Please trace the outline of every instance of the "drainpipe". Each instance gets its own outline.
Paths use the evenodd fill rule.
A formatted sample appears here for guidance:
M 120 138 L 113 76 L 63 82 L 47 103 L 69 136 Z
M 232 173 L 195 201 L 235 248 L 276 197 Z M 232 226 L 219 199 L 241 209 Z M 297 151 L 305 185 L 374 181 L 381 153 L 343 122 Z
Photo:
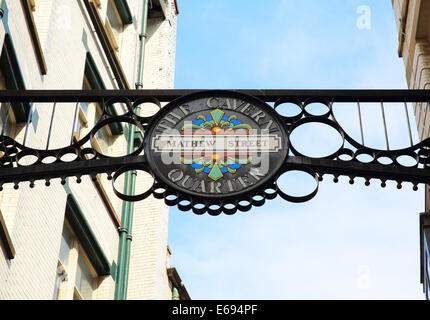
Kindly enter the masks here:
M 120 240 L 118 258 L 117 280 L 115 294 L 115 300 L 126 300 L 127 295 L 130 255 L 132 236 L 132 225 L 134 206 L 133 202 L 124 201 L 122 211 L 122 226 L 120 229 Z M 136 89 L 141 89 L 143 86 L 143 70 L 145 50 L 148 9 L 148 0 L 143 0 L 141 33 L 139 37 L 140 39 L 140 49 L 138 67 L 138 80 L 136 84 Z M 129 195 L 134 194 L 136 178 L 136 171 L 126 172 L 125 178 L 124 191 L 125 194 Z M 134 126 L 130 125 L 128 136 L 128 153 L 134 152 L 134 139 L 136 130 Z M 140 108 L 136 108 L 136 113 L 140 113 Z
M 139 57 L 138 76 L 138 80 L 136 84 L 135 83 L 137 91 L 138 90 L 143 88 L 143 76 L 144 60 L 145 50 L 147 26 L 148 10 L 148 0 L 144 0 L 142 12 L 143 17 L 142 18 L 141 34 L 139 35 L 140 41 L 140 53 Z
M 122 300 L 126 300 L 127 298 L 128 281 L 129 271 L 130 256 L 132 236 L 132 224 L 134 209 L 134 202 L 130 202 L 128 209 L 129 213 L 128 226 L 128 233 L 126 237 L 126 251 L 124 265 L 124 271 L 122 291 Z M 135 189 L 135 185 L 137 172 L 132 170 L 130 178 L 131 182 L 130 183 L 131 194 L 133 194 Z
M 172 294 L 172 300 L 180 300 L 180 296 L 178 291 L 176 287 L 173 287 Z

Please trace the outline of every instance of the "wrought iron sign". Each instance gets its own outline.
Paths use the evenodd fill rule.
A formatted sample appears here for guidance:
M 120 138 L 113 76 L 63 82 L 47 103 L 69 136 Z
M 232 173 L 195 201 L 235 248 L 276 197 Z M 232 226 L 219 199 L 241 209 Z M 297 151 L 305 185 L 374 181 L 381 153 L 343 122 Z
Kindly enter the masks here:
M 240 94 L 226 93 L 203 93 L 181 98 L 163 109 L 152 122 L 148 129 L 145 144 L 145 152 L 149 166 L 157 177 L 171 188 L 184 195 L 189 195 L 193 197 L 211 199 L 212 202 L 225 202 L 227 198 L 232 198 L 259 193 L 261 189 L 271 181 L 284 162 L 288 152 L 287 136 L 282 121 L 271 108 L 257 99 Z
M 403 182 L 411 182 L 415 191 L 419 183 L 430 183 L 430 176 L 428 168 L 430 153 L 430 139 L 413 144 L 407 102 L 426 103 L 430 96 L 427 91 L 287 91 L 283 90 L 255 91 L 248 90 L 230 91 L 143 90 L 137 91 L 34 91 L 19 92 L 5 91 L 0 96 L 3 108 L 11 108 L 20 103 L 30 105 L 24 139 L 21 143 L 7 135 L 3 126 L 0 138 L 0 185 L 13 182 L 16 189 L 24 181 L 30 181 L 30 187 L 35 187 L 35 180 L 44 180 L 47 186 L 51 179 L 58 178 L 65 184 L 67 177 L 76 176 L 79 183 L 83 175 L 94 177 L 100 173 L 107 173 L 116 195 L 125 201 L 140 201 L 152 195 L 184 211 L 192 210 L 196 214 L 208 213 L 212 215 L 250 210 L 254 206 L 260 206 L 279 195 L 287 201 L 302 202 L 312 199 L 317 193 L 319 183 L 325 175 L 332 175 L 336 183 L 339 176 L 348 176 L 351 184 L 357 176 L 364 178 L 366 186 L 376 178 L 384 188 L 387 180 L 395 180 L 401 189 Z M 70 145 L 57 149 L 49 149 L 52 124 L 56 110 L 64 102 L 76 102 L 73 132 L 80 102 L 96 102 L 103 111 L 102 116 L 86 136 L 74 141 L 72 132 Z M 137 128 L 140 136 L 133 152 L 117 157 L 104 153 L 93 145 L 95 138 L 103 128 L 115 124 L 126 130 Z M 308 125 L 316 123 L 328 127 L 336 133 L 340 143 L 327 154 L 318 157 L 305 153 L 294 141 L 294 136 Z M 376 102 L 380 105 L 382 117 L 381 126 L 385 129 L 386 149 L 382 150 L 366 147 L 364 140 L 360 103 Z M 388 101 L 403 104 L 409 131 L 410 147 L 394 150 L 390 149 L 385 114 L 385 105 Z M 52 102 L 52 115 L 45 149 L 30 148 L 26 142 L 28 127 L 32 120 L 33 104 Z M 340 125 L 332 108 L 335 102 L 348 102 L 358 111 L 361 142 L 354 139 Z M 291 171 L 300 171 L 312 176 L 316 187 L 306 195 L 294 196 L 283 189 L 279 183 L 280 177 Z M 130 194 L 121 190 L 116 184 L 127 171 L 141 171 L 152 177 L 153 183 Z M 145 117 L 138 111 L 148 103 L 155 104 L 160 111 Z M 297 111 L 286 114 L 278 111 L 285 103 Z M 315 113 L 312 108 L 317 103 L 324 111 Z M 121 115 L 114 109 L 114 104 L 121 104 Z M 168 103 L 161 109 L 162 101 Z M 7 117 L 1 123 L 8 123 Z M 266 102 L 274 102 L 273 107 Z

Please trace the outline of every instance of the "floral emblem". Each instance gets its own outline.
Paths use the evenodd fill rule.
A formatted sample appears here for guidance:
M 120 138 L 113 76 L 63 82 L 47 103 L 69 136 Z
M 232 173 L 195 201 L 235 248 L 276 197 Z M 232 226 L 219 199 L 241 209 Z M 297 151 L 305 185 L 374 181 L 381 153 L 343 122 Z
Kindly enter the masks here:
M 250 153 L 239 153 L 235 151 L 230 151 L 205 150 L 204 152 L 190 153 L 182 153 L 180 159 L 183 164 L 189 165 L 194 169 L 196 173 L 206 173 L 210 179 L 216 181 L 220 179 L 228 172 L 234 174 L 243 165 L 249 164 L 252 158 Z M 234 115 L 227 116 L 225 112 L 219 109 L 212 110 L 209 116 L 202 115 L 198 115 L 196 119 L 190 123 L 186 123 L 182 128 L 182 134 L 224 136 L 241 135 L 248 134 L 253 128 L 248 124 L 243 123 Z

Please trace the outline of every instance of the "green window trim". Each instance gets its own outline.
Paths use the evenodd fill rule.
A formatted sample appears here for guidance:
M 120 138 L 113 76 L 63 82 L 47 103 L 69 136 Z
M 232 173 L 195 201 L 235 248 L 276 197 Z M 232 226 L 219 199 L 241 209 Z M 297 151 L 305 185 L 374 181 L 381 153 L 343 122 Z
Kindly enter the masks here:
M 120 16 L 121 20 L 124 25 L 131 24 L 133 23 L 133 17 L 131 11 L 127 2 L 127 0 L 114 0 L 114 3 L 117 9 Z
M 80 207 L 72 194 L 69 194 L 67 198 L 66 212 L 65 217 L 76 234 L 87 256 L 99 276 L 110 275 L 114 278 L 115 272 L 115 263 L 109 264 L 109 263 L 100 245 L 90 227 Z
M 85 74 L 92 89 L 106 90 L 106 87 L 98 70 L 95 62 L 90 52 L 87 52 L 87 55 L 85 65 Z M 116 122 L 109 124 L 109 126 L 113 135 L 118 135 L 123 133 L 123 126 L 119 123 Z M 115 116 L 118 114 L 113 106 L 109 106 L 109 113 Z
M 96 64 L 90 52 L 87 52 L 85 64 L 85 74 L 90 84 L 92 89 L 99 89 L 104 90 L 107 88 L 106 87 L 98 70 L 96 66 Z
M 143 145 L 143 137 L 141 132 L 140 131 L 136 131 L 134 134 L 134 146 L 137 147 L 141 145 L 142 143 Z
M 19 65 L 13 43 L 9 34 L 6 34 L 4 40 L 3 48 L 0 57 L 0 67 L 2 71 L 5 78 L 6 85 L 6 89 L 15 90 L 25 90 L 25 86 L 22 74 Z M 13 103 L 12 107 L 16 117 L 17 122 L 26 122 L 30 111 L 30 103 Z
M 149 11 L 149 18 L 165 19 L 169 16 L 168 9 L 168 2 L 165 0 L 152 0 L 152 5 Z M 174 1 L 173 5 L 175 14 L 178 15 L 179 11 L 178 10 L 177 1 L 175 0 Z

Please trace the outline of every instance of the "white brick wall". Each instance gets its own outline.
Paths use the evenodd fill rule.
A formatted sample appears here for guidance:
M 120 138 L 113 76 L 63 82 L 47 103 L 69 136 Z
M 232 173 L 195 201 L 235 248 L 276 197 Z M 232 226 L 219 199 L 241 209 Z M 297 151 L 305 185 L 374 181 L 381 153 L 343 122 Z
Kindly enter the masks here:
M 409 89 L 426 89 L 430 88 L 430 47 L 429 38 L 425 39 L 416 39 L 417 31 L 427 26 L 419 26 L 420 16 L 425 14 L 422 9 L 422 4 L 421 0 L 410 0 L 409 2 L 402 0 L 393 0 L 393 5 L 394 13 L 400 33 L 402 32 L 399 20 L 402 17 L 406 18 L 406 22 L 404 38 L 404 43 L 402 47 L 402 54 L 406 70 L 408 85 Z M 430 115 L 428 111 L 429 108 L 427 103 L 418 103 L 414 105 L 414 112 L 420 138 L 424 139 L 430 135 Z M 405 7 L 409 3 L 408 9 Z
M 166 293 L 168 286 L 168 282 L 166 270 L 167 231 L 168 223 L 168 208 L 164 203 L 152 197 L 147 200 L 134 204 L 133 235 L 128 292 L 128 299 L 171 299 Z M 145 50 L 144 75 L 144 88 L 155 88 L 164 89 L 173 88 L 176 34 L 176 15 L 171 5 L 167 20 L 153 19 L 148 19 L 147 42 Z M 138 191 L 141 187 L 138 182 L 136 188 Z
M 0 299 L 52 299 L 67 195 L 62 185 L 56 180 L 51 181 L 51 187 L 45 187 L 43 181 L 36 181 L 35 189 L 30 189 L 27 183 L 22 183 L 18 192 L 9 186 L 0 196 L 0 208 L 5 216 L 17 256 L 8 261 L 0 249 Z M 82 89 L 86 50 L 82 40 L 83 32 L 87 34 L 87 44 L 107 88 L 118 88 L 82 1 L 58 0 L 38 0 L 35 17 L 48 70 L 47 75 L 41 76 L 27 28 L 23 28 L 25 21 L 20 1 L 6 0 L 9 15 L 8 24 L 27 89 Z M 135 204 L 128 299 L 169 299 L 167 292 L 166 260 L 168 209 L 161 201 L 152 198 Z M 176 34 L 176 15 L 172 12 L 166 21 L 150 21 L 144 68 L 144 88 L 173 88 L 174 63 Z M 69 180 L 69 186 L 82 209 L 91 228 L 110 263 L 117 260 L 119 236 L 115 226 L 89 177 L 84 177 L 79 185 L 72 176 Z M 136 80 L 142 0 L 128 0 L 136 23 L 126 26 L 123 37 L 121 55 L 122 66 L 133 90 Z M 70 141 L 75 104 L 57 104 L 50 148 L 66 147 Z M 36 104 L 35 108 L 39 116 L 37 131 L 31 125 L 27 141 L 30 147 L 45 148 L 52 108 L 52 104 Z M 111 276 L 102 278 L 96 293 L 96 299 L 114 299 L 114 282 Z M 122 202 L 113 194 L 110 183 L 103 177 L 103 184 L 119 217 L 121 216 Z M 116 150 L 126 147 L 124 137 L 120 137 L 112 147 Z M 6 33 L 0 22 L 0 46 Z M 106 9 L 106 0 L 102 0 L 102 16 Z

